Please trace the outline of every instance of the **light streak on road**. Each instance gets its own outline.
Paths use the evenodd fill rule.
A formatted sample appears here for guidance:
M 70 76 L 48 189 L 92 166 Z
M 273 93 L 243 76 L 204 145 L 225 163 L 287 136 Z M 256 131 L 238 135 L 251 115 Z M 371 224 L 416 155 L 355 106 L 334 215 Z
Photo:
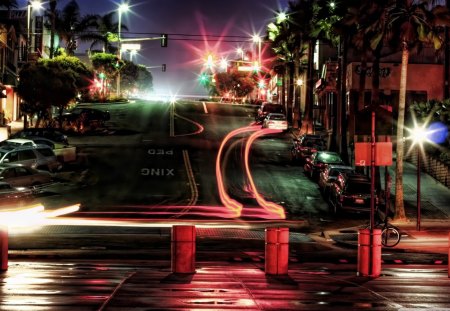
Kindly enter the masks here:
M 222 174 L 221 165 L 221 160 L 222 154 L 224 147 L 231 138 L 237 135 L 244 133 L 253 131 L 257 131 L 261 126 L 246 126 L 248 127 L 239 128 L 227 134 L 223 140 L 220 146 L 216 159 L 216 175 L 218 190 L 221 202 L 227 208 L 234 213 L 236 217 L 240 217 L 242 212 L 243 205 L 230 197 L 226 191 L 225 188 Z
M 276 133 L 280 133 L 282 130 L 261 129 L 250 136 L 247 141 L 245 149 L 245 167 L 247 175 L 250 185 L 252 191 L 259 205 L 267 211 L 272 214 L 278 216 L 282 219 L 285 219 L 285 213 L 283 207 L 275 203 L 266 201 L 259 193 L 256 188 L 250 169 L 249 160 L 250 150 L 251 146 L 255 139 L 261 136 Z
M 45 225 L 48 220 L 60 216 L 75 212 L 79 210 L 79 204 L 69 206 L 53 210 L 45 210 L 45 207 L 41 204 L 37 204 L 24 207 L 0 211 L 0 226 L 8 227 L 9 231 L 13 231 L 15 233 L 22 233 L 34 231 L 41 226 Z
M 202 102 L 203 107 L 205 114 L 208 114 L 208 110 L 206 104 L 206 102 Z

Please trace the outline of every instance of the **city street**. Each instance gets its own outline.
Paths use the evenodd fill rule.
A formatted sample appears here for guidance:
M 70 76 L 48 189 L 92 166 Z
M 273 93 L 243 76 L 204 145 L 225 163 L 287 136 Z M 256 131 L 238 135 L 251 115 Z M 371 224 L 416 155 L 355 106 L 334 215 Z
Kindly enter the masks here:
M 243 213 L 239 218 L 225 208 L 219 197 L 214 163 L 221 139 L 234 128 L 253 124 L 253 107 L 196 103 L 176 104 L 173 111 L 165 104 L 150 106 L 146 103 L 107 105 L 112 116 L 107 134 L 69 136 L 70 143 L 77 147 L 83 160 L 80 170 L 64 172 L 69 178 L 40 195 L 37 199 L 50 209 L 81 202 L 81 211 L 66 216 L 50 219 L 43 225 L 22 234 L 11 227 L 9 233 L 9 269 L 0 275 L 0 310 L 302 310 L 342 309 L 399 310 L 410 308 L 447 308 L 449 304 L 450 282 L 448 275 L 448 207 L 449 189 L 436 186 L 428 175 L 423 176 L 424 198 L 430 203 L 425 206 L 420 233 L 415 227 L 414 196 L 405 196 L 409 223 L 397 224 L 402 231 L 402 240 L 396 248 L 382 248 L 382 272 L 379 278 L 372 279 L 356 275 L 358 229 L 369 221 L 366 215 L 332 215 L 315 182 L 304 175 L 302 167 L 291 162 L 289 152 L 292 136 L 290 132 L 262 137 L 253 144 L 251 170 L 257 189 L 265 198 L 284 207 L 287 219 L 270 219 L 246 186 L 242 156 L 245 134 L 229 143 L 223 158 L 225 188 L 231 197 L 243 203 Z M 173 225 L 196 225 L 196 274 L 173 274 L 171 268 L 171 229 Z M 289 227 L 289 275 L 268 276 L 264 273 L 265 253 L 265 229 L 271 227 Z M 413 193 L 415 167 L 406 166 L 405 183 Z M 80 180 L 83 170 L 90 173 Z M 161 124 L 153 126 L 155 120 L 160 120 Z

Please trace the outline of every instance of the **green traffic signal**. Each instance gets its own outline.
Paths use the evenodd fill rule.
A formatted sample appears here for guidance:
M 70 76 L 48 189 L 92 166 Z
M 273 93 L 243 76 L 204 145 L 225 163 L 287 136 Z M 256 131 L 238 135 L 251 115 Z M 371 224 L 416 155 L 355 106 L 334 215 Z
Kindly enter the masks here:
M 166 34 L 161 34 L 161 47 L 167 47 L 168 41 L 168 35 Z

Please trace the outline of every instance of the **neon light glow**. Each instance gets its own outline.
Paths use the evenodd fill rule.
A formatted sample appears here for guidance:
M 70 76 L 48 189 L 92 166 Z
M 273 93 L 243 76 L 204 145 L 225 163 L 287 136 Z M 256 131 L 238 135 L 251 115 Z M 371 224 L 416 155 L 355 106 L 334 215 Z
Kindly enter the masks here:
M 262 129 L 251 135 L 247 141 L 245 149 L 245 168 L 252 192 L 253 192 L 258 203 L 262 207 L 268 212 L 283 219 L 287 218 L 286 217 L 283 207 L 275 203 L 266 201 L 258 192 L 256 188 L 255 184 L 250 171 L 249 160 L 250 148 L 255 139 L 261 136 L 275 133 L 279 133 L 282 131 L 280 130 L 266 129 Z

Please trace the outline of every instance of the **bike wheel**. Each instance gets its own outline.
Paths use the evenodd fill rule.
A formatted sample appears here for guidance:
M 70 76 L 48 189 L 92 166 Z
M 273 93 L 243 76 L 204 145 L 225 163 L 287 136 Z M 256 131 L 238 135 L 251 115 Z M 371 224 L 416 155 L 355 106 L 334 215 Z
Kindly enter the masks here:
M 382 244 L 383 245 L 387 247 L 393 247 L 397 245 L 400 241 L 401 236 L 400 233 L 399 229 L 393 226 L 388 226 L 383 229 L 381 236 L 381 240 Z

